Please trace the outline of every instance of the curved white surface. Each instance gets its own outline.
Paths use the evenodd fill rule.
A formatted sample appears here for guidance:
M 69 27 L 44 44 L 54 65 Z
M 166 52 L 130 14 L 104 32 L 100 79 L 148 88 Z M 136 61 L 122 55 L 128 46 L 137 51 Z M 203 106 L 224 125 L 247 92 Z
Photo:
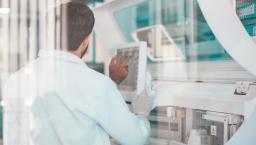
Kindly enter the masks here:
M 256 59 L 255 55 L 256 53 L 256 45 L 250 37 L 244 28 L 241 22 L 236 14 L 235 10 L 232 6 L 231 0 L 198 0 L 199 4 L 204 15 L 207 21 L 213 32 L 217 38 L 230 55 L 242 66 L 250 72 L 256 76 L 256 63 L 255 65 Z M 256 132 L 255 134 L 256 126 L 256 111 L 255 108 L 250 118 L 244 122 L 244 123 L 237 133 L 236 133 L 226 145 L 255 145 L 256 141 Z
M 243 126 L 241 126 L 237 133 L 233 136 L 229 142 L 224 145 L 255 145 L 256 141 L 256 132 L 255 134 L 256 126 L 256 111 L 254 111 L 252 115 L 252 117 L 251 117 L 247 120 L 246 121 Z
M 186 108 L 203 110 L 233 114 L 242 115 L 246 116 L 246 108 L 247 102 L 251 102 L 253 98 L 250 94 L 256 94 L 256 86 L 252 86 L 249 91 L 247 96 L 238 96 L 234 95 L 234 91 L 236 87 L 236 84 L 231 84 L 209 83 L 198 83 L 190 82 L 192 83 L 185 82 L 187 83 L 179 82 L 161 82 L 159 81 L 154 83 L 154 90 L 158 91 L 154 106 L 173 106 Z M 231 106 L 237 106 L 235 107 L 229 107 Z
M 255 75 L 256 75 L 256 64 L 255 66 L 256 58 L 255 56 L 256 52 L 256 45 L 246 31 L 243 25 L 238 17 L 234 8 L 232 5 L 232 1 L 230 0 L 198 0 L 198 2 L 203 13 L 209 25 L 216 37 L 230 55 L 242 66 L 250 72 Z

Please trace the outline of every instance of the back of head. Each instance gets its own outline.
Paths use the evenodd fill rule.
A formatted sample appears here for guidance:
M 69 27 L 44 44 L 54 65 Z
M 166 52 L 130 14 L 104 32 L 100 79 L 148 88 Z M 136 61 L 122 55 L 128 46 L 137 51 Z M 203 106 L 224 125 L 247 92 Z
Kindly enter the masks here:
M 89 36 L 93 30 L 94 25 L 95 21 L 94 15 L 92 11 L 86 4 L 79 2 L 68 2 L 70 3 L 61 4 L 59 8 L 60 12 L 60 27 L 61 49 L 64 50 L 73 51 L 77 50 L 85 38 Z

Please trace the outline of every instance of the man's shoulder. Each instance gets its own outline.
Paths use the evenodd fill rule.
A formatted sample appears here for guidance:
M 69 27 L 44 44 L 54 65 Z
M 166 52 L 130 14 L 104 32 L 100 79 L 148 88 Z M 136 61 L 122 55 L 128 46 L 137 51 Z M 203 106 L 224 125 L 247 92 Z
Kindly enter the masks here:
M 107 94 L 102 94 L 112 90 L 116 87 L 115 83 L 107 76 L 96 71 L 92 69 L 88 69 L 83 73 L 86 73 L 82 76 L 79 76 L 83 78 L 76 78 L 80 83 L 78 84 L 82 84 L 81 87 L 84 92 L 84 89 L 87 93 L 91 91 L 97 96 L 97 95 L 101 97 L 105 96 Z
M 90 68 L 87 68 L 87 73 L 88 77 L 89 77 L 94 80 L 103 84 L 108 84 L 112 82 L 110 78 L 104 74 L 98 72 Z
M 73 65 L 72 63 L 72 67 L 65 67 L 65 74 L 73 77 L 67 77 L 70 79 L 74 80 L 74 79 L 80 82 L 86 83 L 90 83 L 93 84 L 97 83 L 98 86 L 100 82 L 101 83 L 107 82 L 111 79 L 109 77 L 104 74 L 98 72 L 86 65 L 87 64 L 81 65 Z

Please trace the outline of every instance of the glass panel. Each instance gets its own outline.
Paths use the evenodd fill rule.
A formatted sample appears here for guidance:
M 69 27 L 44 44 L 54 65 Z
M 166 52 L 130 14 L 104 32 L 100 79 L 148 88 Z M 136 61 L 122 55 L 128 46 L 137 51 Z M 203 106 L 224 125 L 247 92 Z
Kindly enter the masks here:
M 186 54 L 186 60 L 188 61 L 221 60 L 225 59 L 227 60 L 231 59 L 230 57 L 216 39 L 214 35 L 210 29 L 202 14 L 200 9 L 196 1 L 180 0 L 148 0 L 140 4 L 122 10 L 115 13 L 115 17 L 118 23 L 128 40 L 132 41 L 131 33 L 132 33 L 138 29 L 158 24 L 160 24 L 164 26 L 166 30 L 177 45 L 179 50 Z M 161 52 L 163 50 L 157 49 Z
M 237 0 L 236 8 L 237 12 L 238 15 L 245 27 L 250 36 L 256 36 L 256 20 L 255 22 L 256 16 L 256 1 L 254 0 Z
M 166 51 L 166 47 L 159 46 L 152 49 L 150 46 L 148 50 L 148 55 L 151 71 L 154 77 L 166 80 L 175 80 L 208 81 L 234 82 L 234 80 L 251 80 L 253 77 L 236 63 L 225 50 L 215 37 L 207 23 L 202 13 L 196 0 L 146 0 L 148 1 L 119 10 L 114 13 L 114 16 L 123 33 L 129 42 L 140 41 L 136 39 L 135 33 L 139 31 L 151 28 L 157 25 L 163 28 L 163 30 L 167 32 L 170 41 L 176 46 L 175 50 L 179 53 L 176 55 L 183 59 L 172 58 L 170 59 L 165 59 L 164 63 L 154 62 L 158 56 L 153 56 L 156 54 L 161 54 L 168 58 L 174 54 L 170 51 Z M 226 75 L 232 71 L 237 69 L 237 73 L 232 73 L 232 75 Z M 152 37 L 160 40 L 155 32 Z M 142 40 L 149 42 L 143 38 L 139 38 Z M 245 72 L 245 75 L 241 75 L 241 72 Z M 151 46 L 150 42 L 148 45 Z
M 194 5 L 194 10 L 195 14 L 194 15 L 195 25 L 193 29 L 195 30 L 195 40 L 194 44 L 197 45 L 192 49 L 197 52 L 196 57 L 197 55 L 197 60 L 214 60 L 212 61 L 221 60 L 228 60 L 232 58 L 227 54 L 225 50 L 218 41 L 215 37 L 213 33 L 209 27 L 203 15 L 197 2 L 195 2 Z M 196 55 L 191 55 L 194 56 Z

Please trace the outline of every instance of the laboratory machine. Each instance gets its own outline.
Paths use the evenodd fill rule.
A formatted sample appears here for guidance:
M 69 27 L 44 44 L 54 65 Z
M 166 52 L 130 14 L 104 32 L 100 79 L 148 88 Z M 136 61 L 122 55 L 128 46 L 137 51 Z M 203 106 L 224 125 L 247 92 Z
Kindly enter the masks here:
M 148 59 L 147 70 L 142 70 L 151 72 L 152 78 L 152 88 L 156 93 L 155 107 L 148 119 L 151 124 L 151 134 L 147 144 L 150 145 L 224 145 L 234 136 L 248 119 L 255 105 L 256 86 L 255 83 L 256 77 L 251 73 L 250 69 L 244 69 L 242 64 L 233 59 L 227 52 L 228 48 L 222 46 L 223 42 L 216 39 L 217 35 L 211 31 L 212 25 L 208 25 L 201 9 L 200 1 L 189 1 L 162 0 L 161 2 L 152 0 L 146 2 L 134 0 L 128 1 L 117 0 L 100 5 L 101 6 L 95 8 L 95 16 L 100 18 L 96 24 L 95 32 L 111 57 L 119 44 L 126 44 L 134 41 L 138 43 L 142 41 L 147 42 L 147 47 L 146 54 Z M 187 16 L 190 21 L 186 21 L 179 14 L 185 14 L 181 9 L 177 10 L 170 5 L 170 1 L 175 2 L 176 6 L 182 9 L 186 9 L 185 4 L 189 5 L 188 12 Z M 99 25 L 104 21 L 105 27 L 111 28 L 112 38 L 107 37 L 107 32 Z M 131 81 L 137 81 L 135 77 L 131 77 L 121 85 L 128 85 L 127 83 Z M 174 8 L 178 14 L 174 17 L 166 17 L 171 14 Z M 233 11 L 239 2 L 231 1 Z M 156 18 L 151 21 L 151 17 L 159 17 L 160 21 Z M 144 64 L 137 66 L 145 68 Z M 135 22 L 137 23 L 137 27 L 133 27 Z M 151 14 L 155 11 L 157 11 L 156 15 Z M 161 8 L 160 12 L 155 9 Z M 173 22 L 178 20 L 178 24 Z M 116 54 L 122 54 L 120 51 Z M 136 72 L 133 76 L 137 76 Z M 163 14 L 159 16 L 158 13 Z

